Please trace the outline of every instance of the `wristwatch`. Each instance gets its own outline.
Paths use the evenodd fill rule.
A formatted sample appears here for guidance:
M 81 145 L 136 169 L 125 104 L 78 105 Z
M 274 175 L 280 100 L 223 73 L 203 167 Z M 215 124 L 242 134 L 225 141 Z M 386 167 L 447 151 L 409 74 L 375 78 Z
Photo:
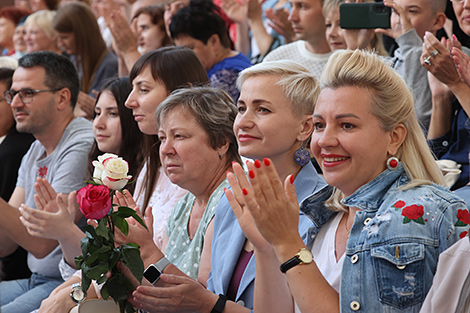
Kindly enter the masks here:
M 162 272 L 170 263 L 170 261 L 165 257 L 164 257 L 157 262 L 158 263 L 152 264 L 144 271 L 144 276 L 152 285 L 156 283 L 159 279 Z
M 72 287 L 70 295 L 71 299 L 78 304 L 82 303 L 86 298 L 86 293 L 82 290 L 81 285 L 80 283 L 75 283 L 70 287 Z
M 313 256 L 310 250 L 306 249 L 307 248 L 302 248 L 298 253 L 293 256 L 295 257 L 293 257 L 282 264 L 281 263 L 280 269 L 282 273 L 286 273 L 286 271 L 297 265 L 302 264 L 307 264 L 312 262 L 313 260 Z

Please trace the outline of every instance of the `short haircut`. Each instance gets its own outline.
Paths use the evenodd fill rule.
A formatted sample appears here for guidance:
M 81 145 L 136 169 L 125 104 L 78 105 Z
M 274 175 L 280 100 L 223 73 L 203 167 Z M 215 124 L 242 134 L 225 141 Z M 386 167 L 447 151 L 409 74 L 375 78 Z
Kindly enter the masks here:
M 206 0 L 191 0 L 189 6 L 183 7 L 172 17 L 169 29 L 172 37 L 174 40 L 180 36 L 188 36 L 201 41 L 206 44 L 212 35 L 217 34 L 223 47 L 230 48 L 230 39 L 227 32 L 226 24 L 220 14 L 220 9 L 214 5 L 212 1 Z
M 209 138 L 210 144 L 214 150 L 222 146 L 228 142 L 229 146 L 227 152 L 227 165 L 229 165 L 234 161 L 241 163 L 241 159 L 238 153 L 238 144 L 233 130 L 233 126 L 237 111 L 232 99 L 226 92 L 218 88 L 206 87 L 197 87 L 193 88 L 181 89 L 175 91 L 169 96 L 158 106 L 155 114 L 158 128 L 160 127 L 164 119 L 176 108 L 181 108 L 186 116 L 193 116 L 199 124 L 206 132 Z
M 44 84 L 51 89 L 60 89 L 65 88 L 69 89 L 71 95 L 70 98 L 70 105 L 74 108 L 77 101 L 79 90 L 79 80 L 77 72 L 72 62 L 66 57 L 50 51 L 39 51 L 26 54 L 26 55 L 19 59 L 18 67 L 31 68 L 39 66 L 45 69 L 45 73 Z
M 275 61 L 259 63 L 242 71 L 239 75 L 237 82 L 238 89 L 241 90 L 243 83 L 248 79 L 252 77 L 263 76 L 278 77 L 277 85 L 281 87 L 286 97 L 292 105 L 292 113 L 297 116 L 309 115 L 313 114 L 314 107 L 320 91 L 317 79 L 304 67 L 292 61 L 284 60 L 282 61 Z
M 206 71 L 194 52 L 188 48 L 182 47 L 165 47 L 157 50 L 149 51 L 138 59 L 132 68 L 129 76 L 131 82 L 149 66 L 152 76 L 155 80 L 163 83 L 169 92 L 179 88 L 202 85 L 209 85 L 210 83 Z
M 430 8 L 431 8 L 433 14 L 435 14 L 439 12 L 443 12 L 444 13 L 446 12 L 447 0 L 428 0 Z
M 26 27 L 31 26 L 29 25 L 35 24 L 40 28 L 43 30 L 47 37 L 51 38 L 57 36 L 57 32 L 55 30 L 52 26 L 52 22 L 55 16 L 56 12 L 54 11 L 44 10 L 40 10 L 28 16 L 24 23 Z

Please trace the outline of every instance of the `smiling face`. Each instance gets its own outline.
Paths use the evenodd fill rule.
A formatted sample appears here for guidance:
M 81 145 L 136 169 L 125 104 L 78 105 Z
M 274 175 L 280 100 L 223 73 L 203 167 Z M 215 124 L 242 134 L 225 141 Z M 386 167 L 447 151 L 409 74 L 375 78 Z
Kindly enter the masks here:
M 315 129 L 312 135 L 311 149 L 323 170 L 324 177 L 327 183 L 340 189 L 346 196 L 350 195 L 363 185 L 369 182 L 385 170 L 389 150 L 392 149 L 390 132 L 384 131 L 378 120 L 370 111 L 372 100 L 370 92 L 364 88 L 352 87 L 347 86 L 334 89 L 325 88 L 320 94 L 314 111 L 313 120 Z
M 343 36 L 343 31 L 340 26 L 339 7 L 335 7 L 325 14 L 325 24 L 326 30 L 325 34 L 329 45 L 331 50 L 334 51 L 340 49 L 346 49 L 347 47 L 346 43 Z
M 122 131 L 119 113 L 116 101 L 113 95 L 110 91 L 104 91 L 100 96 L 98 101 L 95 106 L 95 116 L 93 122 L 93 129 L 96 142 L 100 151 L 107 153 L 119 154 L 119 150 L 122 142 Z
M 396 4 L 400 5 L 407 12 L 410 19 L 412 25 L 415 29 L 420 38 L 424 37 L 426 31 L 434 32 L 443 26 L 438 26 L 436 23 L 437 13 L 434 13 L 431 8 L 429 2 L 431 0 L 395 0 Z M 393 10 L 391 18 L 391 27 L 394 28 L 400 23 L 400 16 Z
M 226 161 L 220 159 L 218 151 L 211 147 L 207 133 L 191 114 L 185 114 L 182 108 L 176 107 L 165 115 L 162 120 L 161 126 L 157 132 L 161 142 L 160 149 L 160 157 L 163 169 L 173 184 L 176 184 L 182 188 L 190 191 L 200 188 L 204 181 L 212 179 L 219 164 Z
M 270 158 L 276 163 L 285 161 L 292 162 L 295 150 L 299 148 L 299 133 L 302 128 L 303 123 L 303 119 L 294 115 L 292 109 L 292 105 L 285 95 L 281 87 L 276 84 L 280 77 L 272 76 L 255 76 L 247 79 L 243 84 L 241 90 L 240 97 L 237 104 L 238 112 L 234 124 L 234 130 L 239 146 L 239 154 L 242 156 L 255 159 Z
M 21 25 L 16 27 L 13 37 L 13 40 L 15 51 L 24 52 L 22 53 L 26 52 L 27 48 L 26 43 L 25 41 L 26 29 L 24 25 Z
M 129 108 L 133 110 L 134 117 L 138 124 L 140 130 L 145 134 L 157 134 L 155 112 L 158 105 L 167 97 L 169 93 L 164 84 L 158 80 L 156 81 L 152 76 L 149 65 L 132 81 L 133 88 L 125 104 Z
M 53 51 L 57 50 L 57 39 L 55 36 L 51 37 L 48 37 L 43 29 L 38 25 L 34 23 L 28 25 L 26 29 L 26 34 L 25 39 L 27 47 L 27 52 L 29 53 L 39 51 Z
M 470 35 L 470 0 L 465 0 L 463 1 L 453 1 L 452 3 L 455 14 L 460 27 L 465 33 L 465 34 Z
M 138 39 L 138 44 L 140 48 L 141 53 L 144 54 L 149 51 L 158 49 L 162 46 L 162 42 L 165 36 L 165 32 L 160 29 L 160 26 L 152 23 L 150 15 L 143 13 L 138 16 L 136 21 L 137 25 Z

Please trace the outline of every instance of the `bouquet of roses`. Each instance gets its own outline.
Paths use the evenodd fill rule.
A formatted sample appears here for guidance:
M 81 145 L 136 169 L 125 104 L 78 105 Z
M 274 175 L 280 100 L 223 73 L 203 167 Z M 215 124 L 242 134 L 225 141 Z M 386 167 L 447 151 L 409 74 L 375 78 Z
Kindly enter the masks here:
M 133 290 L 133 286 L 127 278 L 117 270 L 117 263 L 121 261 L 126 266 L 139 282 L 142 281 L 144 269 L 138 245 L 133 243 L 123 244 L 116 247 L 114 239 L 114 231 L 116 226 L 124 235 L 128 234 L 129 226 L 125 218 L 132 217 L 146 228 L 145 224 L 132 208 L 113 205 L 111 200 L 116 191 L 121 192 L 131 178 L 128 174 L 128 163 L 116 155 L 107 153 L 98 157 L 98 161 L 93 161 L 94 170 L 93 179 L 87 186 L 80 189 L 77 193 L 77 199 L 81 211 L 86 218 L 97 220 L 98 224 L 96 228 L 89 225 L 84 227 L 86 235 L 81 241 L 82 255 L 75 258 L 76 266 L 82 270 L 82 289 L 85 293 L 93 280 L 102 285 L 101 294 L 103 299 L 113 298 L 115 302 L 119 304 L 120 312 L 135 312 L 134 308 L 127 300 L 127 293 Z M 112 273 L 109 279 L 108 273 Z

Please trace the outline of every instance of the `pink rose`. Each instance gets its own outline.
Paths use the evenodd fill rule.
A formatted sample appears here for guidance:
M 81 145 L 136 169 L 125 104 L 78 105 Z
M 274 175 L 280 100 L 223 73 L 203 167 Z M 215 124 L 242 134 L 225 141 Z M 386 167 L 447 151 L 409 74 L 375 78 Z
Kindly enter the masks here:
M 109 212 L 111 208 L 111 201 L 110 192 L 108 187 L 103 185 L 99 185 L 95 186 L 90 184 L 85 187 L 81 188 L 76 195 L 79 206 L 81 211 L 86 218 L 98 220 L 106 216 Z

